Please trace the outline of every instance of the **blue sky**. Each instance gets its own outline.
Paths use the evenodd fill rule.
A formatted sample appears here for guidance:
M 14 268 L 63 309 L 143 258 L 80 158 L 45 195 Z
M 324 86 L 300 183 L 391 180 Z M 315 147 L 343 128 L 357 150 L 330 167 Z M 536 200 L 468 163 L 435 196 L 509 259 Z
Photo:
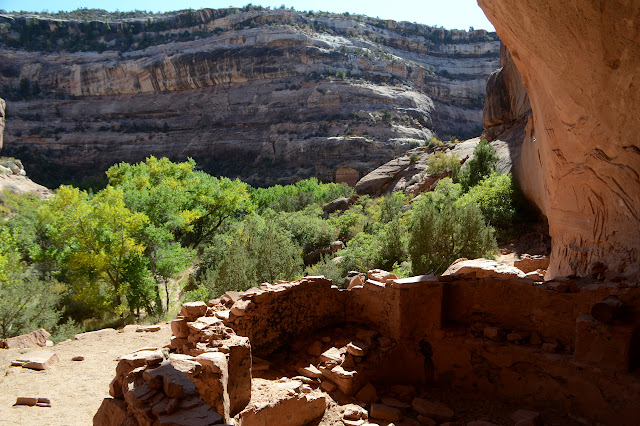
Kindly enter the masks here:
M 449 29 L 467 29 L 471 27 L 493 31 L 493 27 L 477 4 L 476 0 L 376 0 L 322 0 L 257 1 L 244 0 L 240 1 L 228 0 L 188 0 L 179 2 L 167 0 L 0 0 L 0 8 L 9 11 L 42 11 L 47 10 L 51 12 L 62 10 L 68 11 L 83 7 L 125 11 L 137 9 L 158 12 L 172 11 L 182 9 L 219 8 L 231 6 L 243 6 L 250 2 L 256 5 L 278 7 L 283 4 L 288 7 L 292 6 L 297 10 L 320 10 L 340 13 L 344 12 L 357 13 L 387 19 L 402 20 L 430 25 L 442 26 Z

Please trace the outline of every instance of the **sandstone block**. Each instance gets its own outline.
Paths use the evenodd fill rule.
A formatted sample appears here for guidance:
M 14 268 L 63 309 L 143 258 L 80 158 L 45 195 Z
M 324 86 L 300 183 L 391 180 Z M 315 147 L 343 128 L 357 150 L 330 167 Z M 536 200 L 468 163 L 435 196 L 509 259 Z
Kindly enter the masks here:
M 541 270 L 545 270 L 548 268 L 550 260 L 548 256 L 523 254 L 519 259 L 514 260 L 514 266 L 522 271 L 526 274 L 527 273 L 533 272 L 539 269 Z
M 381 399 L 381 403 L 388 406 L 398 408 L 404 410 L 405 410 L 411 407 L 411 405 L 401 401 L 395 398 L 387 396 L 386 396 Z
M 289 426 L 303 426 L 322 416 L 325 412 L 326 404 L 325 396 L 319 393 L 313 392 L 314 393 L 298 394 L 289 395 L 274 402 L 257 406 L 249 406 L 237 416 L 236 426 L 264 426 L 268 425 Z
M 207 311 L 207 304 L 201 300 L 197 302 L 188 302 L 183 304 L 179 315 L 185 317 L 189 321 L 193 321 L 200 317 L 204 316 Z
M 42 328 L 26 334 L 5 339 L 1 339 L 2 344 L 0 346 L 8 349 L 21 348 L 46 347 L 48 339 L 51 335 L 45 329 Z
M 498 341 L 502 341 L 504 337 L 504 331 L 497 327 L 486 327 L 483 331 L 483 336 L 491 340 Z
M 104 426 L 123 425 L 130 426 L 137 424 L 137 422 L 127 423 L 127 407 L 124 401 L 119 399 L 105 398 L 93 418 L 93 426 Z
M 312 365 L 303 365 L 305 364 L 297 366 L 296 371 L 303 376 L 310 378 L 318 378 L 322 377 L 322 373 L 319 369 Z
M 350 420 L 368 420 L 368 414 L 366 410 L 362 407 L 358 405 L 352 404 L 348 404 L 350 405 L 345 406 L 343 414 L 343 419 Z
M 353 370 L 346 370 L 341 366 L 337 366 L 331 369 L 325 368 L 320 368 L 322 374 L 336 384 L 341 391 L 346 395 L 353 396 L 363 387 L 365 380 L 364 376 L 357 371 Z
M 312 356 L 320 356 L 322 353 L 322 342 L 320 341 L 315 341 L 307 348 L 307 353 Z
M 367 383 L 359 392 L 357 392 L 355 396 L 357 400 L 369 404 L 375 402 L 378 400 L 377 392 L 375 388 L 371 383 Z
M 367 352 L 368 352 L 369 346 L 362 342 L 358 341 L 352 341 L 354 342 L 350 342 L 347 346 L 347 353 L 348 353 L 354 356 L 360 356 L 358 357 L 366 356 Z
M 421 414 L 419 415 L 418 415 L 417 419 L 420 423 L 421 424 L 429 426 L 437 426 L 438 423 L 436 421 L 429 417 L 428 417 Z M 443 425 L 445 424 L 444 422 Z
M 397 275 L 380 269 L 374 269 L 369 271 L 368 271 L 367 275 L 369 279 L 382 283 L 386 283 L 390 280 L 395 280 L 399 278 Z
M 350 279 L 349 284 L 346 290 L 350 290 L 357 287 L 363 287 L 365 279 L 364 280 L 364 275 L 356 275 Z
M 393 422 L 402 420 L 404 416 L 401 410 L 397 408 L 387 406 L 387 405 L 376 403 L 372 403 L 369 414 L 373 418 Z
M 342 361 L 342 354 L 339 349 L 333 347 L 322 353 L 319 357 L 319 361 L 321 362 L 334 363 L 341 363 Z
M 161 330 L 161 327 L 158 325 L 152 325 L 148 326 L 141 326 L 137 327 L 136 332 L 156 332 Z
M 186 338 L 189 334 L 189 329 L 187 325 L 187 318 L 178 318 L 170 322 L 172 333 L 172 335 L 178 338 Z
M 605 324 L 598 321 L 590 315 L 585 314 L 576 319 L 576 335 L 574 357 L 574 361 L 595 365 L 601 368 L 625 372 L 629 370 L 631 361 L 630 355 L 633 342 L 635 329 L 634 325 L 620 324 Z
M 444 422 L 452 420 L 454 416 L 454 412 L 448 407 L 444 404 L 437 402 L 430 401 L 422 398 L 414 398 L 412 402 L 412 408 L 420 414 L 433 419 L 439 422 Z
M 47 350 L 43 350 L 29 353 L 22 356 L 12 363 L 12 365 L 19 366 L 26 368 L 37 370 L 43 370 L 47 369 L 52 365 L 59 361 L 58 356 L 54 353 Z
M 539 413 L 534 411 L 522 410 L 518 410 L 511 415 L 511 419 L 516 423 L 516 426 L 542 426 L 543 424 L 542 419 Z
M 207 405 L 199 405 L 186 410 L 181 410 L 171 414 L 167 414 L 159 416 L 159 425 L 209 425 L 222 424 L 222 416 L 215 412 Z
M 83 356 L 75 356 L 70 360 L 75 361 L 82 361 L 86 358 Z
M 322 381 L 320 387 L 324 390 L 329 393 L 332 392 L 337 389 L 337 385 L 331 381 L 326 379 Z
M 38 398 L 34 397 L 18 397 L 15 404 L 13 405 L 18 405 L 35 406 L 38 402 Z

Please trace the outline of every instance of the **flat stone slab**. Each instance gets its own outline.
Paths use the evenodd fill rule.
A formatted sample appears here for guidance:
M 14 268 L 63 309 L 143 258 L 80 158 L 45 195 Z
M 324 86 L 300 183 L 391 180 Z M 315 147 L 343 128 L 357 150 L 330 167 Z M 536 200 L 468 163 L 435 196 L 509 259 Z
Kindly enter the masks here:
M 37 370 L 44 370 L 48 368 L 55 363 L 59 361 L 59 359 L 57 355 L 51 351 L 45 350 L 41 351 L 38 351 L 23 355 L 19 358 L 12 362 L 12 366 L 20 366 L 26 368 Z

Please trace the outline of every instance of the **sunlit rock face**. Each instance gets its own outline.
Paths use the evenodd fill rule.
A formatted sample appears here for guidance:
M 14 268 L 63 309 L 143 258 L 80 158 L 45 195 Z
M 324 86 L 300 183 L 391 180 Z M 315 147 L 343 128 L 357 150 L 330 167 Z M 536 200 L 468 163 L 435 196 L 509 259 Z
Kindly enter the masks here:
M 18 90 L 23 79 L 41 90 L 37 96 L 9 99 L 5 153 L 22 159 L 31 176 L 53 185 L 66 181 L 101 176 L 104 170 L 118 161 L 142 161 L 147 155 L 166 156 L 179 161 L 191 156 L 208 172 L 242 178 L 255 185 L 292 182 L 310 176 L 333 181 L 337 170 L 348 166 L 362 175 L 434 135 L 442 138 L 476 136 L 481 132 L 483 99 L 488 76 L 498 66 L 499 42 L 496 35 L 480 31 L 449 31 L 417 24 L 351 16 L 303 13 L 287 10 L 214 11 L 207 9 L 172 17 L 146 31 L 147 19 L 127 22 L 134 31 L 131 48 L 120 53 L 110 38 L 122 30 L 122 22 L 105 29 L 103 22 L 91 21 L 94 40 L 105 42 L 105 52 L 87 51 L 68 52 L 58 46 L 46 53 L 9 48 L 0 51 L 0 85 Z M 86 42 L 79 22 L 40 20 L 40 28 L 63 28 L 71 37 L 80 35 L 79 44 Z M 18 34 L 24 19 L 0 16 L 0 23 L 12 25 L 7 37 Z M 18 43 L 16 38 L 4 42 Z
M 548 218 L 553 245 L 552 259 L 547 278 L 562 275 L 638 276 L 640 269 L 640 131 L 640 27 L 640 3 L 627 1 L 511 0 L 478 0 L 480 5 L 494 25 L 498 34 L 510 51 L 528 92 L 533 115 L 526 127 L 526 136 L 520 159 L 520 181 L 525 192 L 540 208 Z

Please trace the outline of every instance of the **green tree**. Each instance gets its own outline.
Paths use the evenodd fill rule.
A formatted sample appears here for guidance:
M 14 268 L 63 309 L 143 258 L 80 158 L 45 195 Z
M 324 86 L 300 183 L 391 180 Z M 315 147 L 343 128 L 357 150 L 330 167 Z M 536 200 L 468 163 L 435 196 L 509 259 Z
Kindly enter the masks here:
M 47 232 L 60 265 L 59 276 L 70 284 L 75 298 L 81 301 L 95 312 L 107 309 L 122 315 L 125 311 L 124 296 L 129 300 L 129 309 L 150 308 L 150 298 L 148 280 L 149 273 L 146 269 L 143 254 L 145 247 L 134 238 L 148 221 L 147 216 L 141 213 L 133 213 L 125 206 L 123 190 L 109 186 L 91 198 L 87 192 L 68 186 L 61 186 L 41 211 L 42 220 L 46 224 Z
M 482 139 L 474 149 L 473 154 L 473 158 L 468 161 L 467 162 L 461 172 L 460 181 L 465 191 L 479 183 L 483 179 L 489 176 L 491 172 L 496 170 L 496 166 L 499 159 L 496 149 L 485 139 Z
M 511 175 L 507 174 L 498 175 L 494 171 L 491 174 L 476 185 L 470 188 L 469 191 L 457 200 L 456 204 L 462 206 L 473 203 L 477 205 L 481 210 L 486 222 L 495 227 L 501 235 L 507 233 L 512 229 L 517 213 L 516 206 L 517 190 L 512 180 Z
M 31 331 L 40 327 L 51 329 L 58 321 L 59 313 L 55 308 L 59 298 L 59 294 L 54 282 L 39 279 L 34 272 L 27 267 L 26 263 L 22 261 L 16 235 L 4 226 L 0 226 L 0 333 L 3 339 Z

